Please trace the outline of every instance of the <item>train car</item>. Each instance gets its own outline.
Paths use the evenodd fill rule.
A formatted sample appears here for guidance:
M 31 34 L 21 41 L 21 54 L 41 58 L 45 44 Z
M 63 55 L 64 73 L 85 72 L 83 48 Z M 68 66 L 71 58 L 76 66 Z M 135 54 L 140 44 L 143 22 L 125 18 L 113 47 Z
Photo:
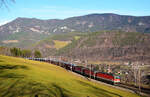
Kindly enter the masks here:
M 83 71 L 84 67 L 82 66 L 74 66 L 73 69 L 73 71 L 79 73 L 79 74 L 83 74 Z
M 66 62 L 62 61 L 59 61 L 59 66 L 65 68 Z
M 55 60 L 51 60 L 50 63 L 55 65 L 59 65 L 59 62 Z
M 70 64 L 72 63 L 65 62 L 64 68 L 68 70 L 72 70 L 75 65 L 76 64 Z
M 83 71 L 83 75 L 89 77 L 94 78 L 95 76 L 94 71 L 91 70 L 87 68 L 84 68 Z
M 102 81 L 113 84 L 120 83 L 120 77 L 118 76 L 114 76 L 113 74 L 101 72 L 96 72 L 95 74 L 95 78 L 98 80 Z
M 72 68 L 71 64 L 67 63 L 64 63 L 64 68 L 68 70 L 71 70 L 71 66 Z

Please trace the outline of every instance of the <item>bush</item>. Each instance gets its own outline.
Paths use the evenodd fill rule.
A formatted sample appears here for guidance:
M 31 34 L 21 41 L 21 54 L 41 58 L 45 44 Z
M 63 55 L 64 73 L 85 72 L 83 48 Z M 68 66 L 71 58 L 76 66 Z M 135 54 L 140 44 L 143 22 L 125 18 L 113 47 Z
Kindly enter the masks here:
M 34 56 L 35 58 L 39 58 L 43 56 L 41 54 L 40 51 L 36 50 L 35 50 L 34 52 Z
M 10 51 L 12 56 L 14 56 L 18 57 L 22 55 L 22 50 L 21 52 L 20 48 L 14 48 L 16 47 L 10 49 Z
M 22 57 L 31 57 L 31 50 L 22 50 Z

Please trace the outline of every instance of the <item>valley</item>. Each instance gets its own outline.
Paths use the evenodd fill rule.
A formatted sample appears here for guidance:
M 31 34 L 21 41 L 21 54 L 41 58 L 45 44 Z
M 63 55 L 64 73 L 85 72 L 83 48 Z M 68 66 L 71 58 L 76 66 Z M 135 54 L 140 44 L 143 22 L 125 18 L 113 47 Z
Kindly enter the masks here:
M 126 84 L 132 85 L 138 87 L 139 83 L 138 84 L 139 79 L 144 79 L 140 81 L 141 87 L 148 88 L 150 83 L 149 76 L 150 60 L 150 16 L 130 16 L 106 13 L 107 14 L 91 14 L 82 16 L 66 18 L 67 19 L 52 19 L 44 20 L 33 18 L 22 18 L 20 17 L 4 25 L 0 26 L 0 80 L 3 80 L 0 83 L 0 92 L 2 92 L 1 96 L 30 96 L 41 95 L 41 97 L 49 96 L 68 97 L 98 97 L 119 96 L 127 97 L 125 96 L 133 97 L 138 95 L 126 92 L 121 90 L 113 89 L 109 87 L 93 83 L 73 75 L 67 71 L 63 69 L 48 63 L 31 61 L 19 58 L 21 57 L 24 58 L 36 57 L 34 58 L 53 58 L 56 60 L 72 63 L 85 68 L 89 68 L 92 70 L 99 71 L 116 74 L 120 76 L 121 82 Z M 17 92 L 21 89 L 26 86 L 26 88 L 21 92 Z M 140 69 L 140 77 L 137 77 Z M 28 91 L 29 88 L 34 88 L 32 91 L 32 89 Z M 14 92 L 16 88 L 18 91 Z M 8 86 L 4 85 L 8 83 Z M 6 87 L 3 89 L 1 88 Z M 78 91 L 83 90 L 80 92 Z

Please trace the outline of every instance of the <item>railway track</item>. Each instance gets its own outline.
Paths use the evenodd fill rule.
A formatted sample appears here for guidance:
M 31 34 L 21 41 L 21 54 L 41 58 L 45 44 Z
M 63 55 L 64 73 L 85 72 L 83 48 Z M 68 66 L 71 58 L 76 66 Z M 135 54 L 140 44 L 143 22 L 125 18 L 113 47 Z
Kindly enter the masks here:
M 82 75 L 69 70 L 67 70 L 67 71 L 72 73 L 85 79 L 91 81 L 102 84 L 113 87 L 114 88 L 115 88 L 127 91 L 138 94 L 141 96 L 143 96 L 150 97 L 150 89 L 142 88 L 141 86 L 141 90 L 140 92 L 138 87 L 137 87 L 122 83 L 114 85 L 108 84 L 104 82 L 99 81 L 94 79 L 92 79 L 88 77 L 86 77 Z M 52 62 L 50 62 L 50 60 L 45 61 L 47 60 L 46 59 L 42 59 L 42 61 L 50 63 Z M 41 61 L 41 59 L 37 60 L 35 61 Z M 56 63 L 52 63 L 53 64 L 54 64 Z M 32 58 L 31 60 L 33 60 Z
M 121 87 L 134 91 L 134 93 L 140 94 L 143 95 L 150 97 L 150 89 L 145 88 L 141 87 L 140 91 L 139 88 L 139 87 L 132 86 L 127 84 L 121 83 L 117 85 L 115 85 Z
M 68 70 L 69 72 L 73 73 L 73 74 L 83 78 L 90 81 L 101 84 L 105 85 L 118 89 L 127 91 L 138 94 L 138 95 L 143 96 L 150 97 L 150 89 L 141 88 L 141 89 L 140 93 L 138 87 L 136 87 L 129 85 L 121 83 L 119 84 L 114 85 L 108 84 L 104 82 L 95 80 L 95 79 L 88 78 L 82 75 Z

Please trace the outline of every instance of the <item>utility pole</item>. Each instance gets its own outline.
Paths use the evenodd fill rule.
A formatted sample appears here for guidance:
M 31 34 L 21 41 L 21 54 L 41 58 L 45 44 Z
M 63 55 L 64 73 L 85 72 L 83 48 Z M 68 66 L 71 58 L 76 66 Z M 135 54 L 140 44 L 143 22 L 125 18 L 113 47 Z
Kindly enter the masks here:
M 135 83 L 135 87 L 137 84 L 137 80 L 136 82 L 137 78 L 137 71 L 136 73 L 137 69 L 136 71 L 136 66 L 134 66 L 134 71 Z
M 141 71 L 139 65 L 138 68 L 138 73 L 139 85 L 139 95 L 141 92 Z
M 134 75 L 134 79 L 135 87 L 137 84 L 137 71 L 138 67 L 137 69 L 137 63 L 132 63 L 132 66 Z
M 60 61 L 61 61 L 61 56 L 59 56 L 59 66 L 62 65 Z
M 71 60 L 71 72 L 72 70 L 72 58 Z
M 108 66 L 108 73 L 110 73 L 111 72 L 110 67 L 110 63 Z
M 141 68 L 139 67 L 141 67 L 138 61 L 137 63 L 133 64 L 136 66 L 133 66 L 134 72 L 135 82 L 135 86 L 138 85 L 138 90 L 140 95 L 141 91 Z
M 90 64 L 90 78 L 92 78 L 92 64 Z

